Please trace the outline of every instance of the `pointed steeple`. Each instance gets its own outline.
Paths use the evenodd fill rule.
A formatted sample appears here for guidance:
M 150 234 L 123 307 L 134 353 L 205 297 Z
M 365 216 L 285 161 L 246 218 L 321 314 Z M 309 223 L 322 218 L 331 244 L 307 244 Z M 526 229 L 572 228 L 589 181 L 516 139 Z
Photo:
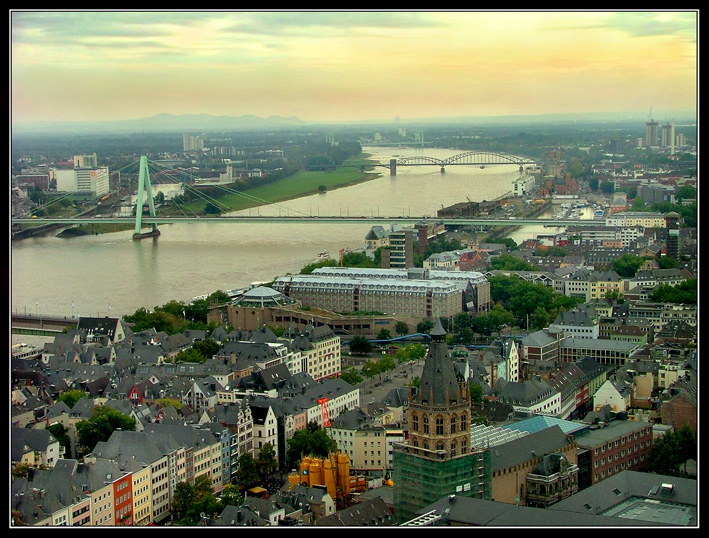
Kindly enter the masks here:
M 444 406 L 459 403 L 460 394 L 458 381 L 453 363 L 449 353 L 446 341 L 447 333 L 443 327 L 439 317 L 430 333 L 431 338 L 421 377 L 420 390 L 415 398 L 418 404 Z

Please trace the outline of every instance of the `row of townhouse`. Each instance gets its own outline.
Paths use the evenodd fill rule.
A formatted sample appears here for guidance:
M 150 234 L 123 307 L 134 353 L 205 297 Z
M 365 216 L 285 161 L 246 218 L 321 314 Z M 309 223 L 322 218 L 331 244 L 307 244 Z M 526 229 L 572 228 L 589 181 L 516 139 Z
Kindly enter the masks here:
M 536 415 L 551 416 L 564 419 L 577 417 L 589 404 L 596 393 L 606 380 L 608 368 L 589 357 L 585 357 L 544 374 L 536 373 L 529 379 L 525 381 L 505 383 L 495 390 L 493 386 L 492 395 L 495 400 L 511 406 L 515 415 L 521 417 Z
M 380 477 L 392 472 L 393 467 L 393 452 L 395 444 L 404 442 L 405 433 L 402 429 L 394 426 L 396 419 L 396 412 L 388 407 L 373 403 L 363 408 L 348 411 L 333 421 L 328 433 L 329 437 L 337 443 L 338 451 L 348 455 L 350 464 L 350 469 L 362 474 Z
M 170 516 L 170 508 L 177 484 L 184 482 L 193 483 L 199 476 L 207 476 L 216 492 L 223 488 L 222 471 L 222 443 L 208 430 L 180 424 L 156 424 L 142 432 L 116 430 L 107 442 L 99 442 L 83 463 L 73 460 L 62 460 L 50 471 L 32 471 L 27 478 L 13 481 L 13 508 L 22 522 L 31 525 L 68 526 L 142 526 L 163 521 Z

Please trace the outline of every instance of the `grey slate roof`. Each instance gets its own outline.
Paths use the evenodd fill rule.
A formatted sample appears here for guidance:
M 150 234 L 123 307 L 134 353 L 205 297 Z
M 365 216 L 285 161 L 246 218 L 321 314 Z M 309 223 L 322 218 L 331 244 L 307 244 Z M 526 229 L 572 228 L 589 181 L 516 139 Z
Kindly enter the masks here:
M 547 454 L 556 452 L 572 442 L 557 424 L 550 427 L 492 448 L 492 472 L 522 464 L 530 460 Z
M 414 399 L 417 403 L 427 405 L 446 405 L 458 403 L 463 403 L 458 401 L 459 387 L 458 380 L 453 363 L 449 353 L 445 338 L 447 334 L 438 318 L 434 327 L 430 332 L 431 340 L 424 364 L 419 389 Z
M 317 519 L 314 526 L 332 526 L 336 527 L 343 526 L 349 527 L 376 526 L 397 526 L 397 521 L 394 517 L 391 511 L 381 497 L 375 497 L 375 498 L 359 502 L 354 505 L 338 511 L 334 514 Z

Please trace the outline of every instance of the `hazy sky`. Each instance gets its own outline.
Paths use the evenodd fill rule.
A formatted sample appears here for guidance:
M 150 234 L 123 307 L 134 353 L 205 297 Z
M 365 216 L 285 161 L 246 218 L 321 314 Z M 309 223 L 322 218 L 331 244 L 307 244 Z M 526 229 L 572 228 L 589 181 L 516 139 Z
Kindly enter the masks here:
M 697 90 L 697 13 L 693 11 L 664 12 L 638 11 L 501 12 L 452 11 L 326 12 L 209 12 L 203 11 L 123 12 L 11 11 L 11 121 L 104 120 L 143 118 L 160 113 L 225 115 L 294 116 L 306 121 L 344 121 L 376 119 L 535 114 L 543 113 L 652 111 L 655 118 L 663 121 L 672 110 L 696 110 Z

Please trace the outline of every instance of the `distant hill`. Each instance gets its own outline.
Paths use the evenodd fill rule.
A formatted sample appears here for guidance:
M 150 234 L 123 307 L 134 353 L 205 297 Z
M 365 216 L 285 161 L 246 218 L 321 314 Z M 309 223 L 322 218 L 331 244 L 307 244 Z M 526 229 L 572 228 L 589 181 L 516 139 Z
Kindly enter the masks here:
M 207 114 L 195 114 L 175 115 L 162 113 L 148 118 L 114 121 L 96 121 L 40 122 L 12 123 L 12 133 L 71 132 L 75 133 L 128 132 L 180 132 L 227 131 L 290 128 L 305 125 L 303 121 L 295 117 L 272 116 L 267 118 L 262 118 L 251 115 L 245 115 L 236 117 L 226 116 L 215 116 Z
M 407 124 L 412 125 L 487 125 L 491 126 L 545 124 L 570 125 L 586 123 L 637 123 L 643 126 L 646 119 L 640 112 L 628 113 L 599 112 L 601 113 L 576 113 L 504 116 L 478 116 L 427 118 L 408 118 L 377 120 L 315 122 L 307 122 L 295 117 L 272 116 L 264 118 L 251 115 L 234 116 L 217 116 L 206 114 L 195 114 L 175 115 L 163 113 L 146 118 L 117 121 L 102 121 L 32 122 L 12 124 L 12 134 L 54 134 L 61 133 L 86 134 L 101 133 L 172 132 L 189 133 L 194 135 L 204 132 L 228 132 L 262 130 L 287 129 L 318 126 L 322 128 L 332 128 L 336 126 L 374 126 Z M 680 124 L 696 124 L 696 111 L 668 111 L 667 117 L 672 117 Z

